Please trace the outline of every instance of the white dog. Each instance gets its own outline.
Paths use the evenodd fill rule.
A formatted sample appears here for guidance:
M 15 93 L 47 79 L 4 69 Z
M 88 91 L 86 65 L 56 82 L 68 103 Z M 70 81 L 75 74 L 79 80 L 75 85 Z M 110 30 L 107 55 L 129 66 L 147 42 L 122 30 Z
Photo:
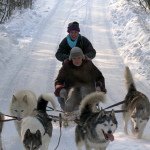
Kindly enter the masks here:
M 49 143 L 52 135 L 52 131 L 53 129 L 52 124 L 52 120 L 48 115 L 46 112 L 46 109 L 48 102 L 52 102 L 51 103 L 54 109 L 56 109 L 56 105 L 55 103 L 54 96 L 51 94 L 50 94 L 46 93 L 48 94 L 43 94 L 39 97 L 37 105 L 37 109 L 35 109 L 31 115 L 23 119 L 23 121 L 21 127 L 21 137 L 25 150 L 48 150 Z
M 21 90 L 23 91 L 18 91 L 14 94 L 13 94 L 10 104 L 10 113 L 13 117 L 14 116 L 18 118 L 18 120 L 14 121 L 16 128 L 17 131 L 20 136 L 21 136 L 21 119 L 30 115 L 36 107 L 37 105 L 36 95 L 32 91 L 28 90 Z

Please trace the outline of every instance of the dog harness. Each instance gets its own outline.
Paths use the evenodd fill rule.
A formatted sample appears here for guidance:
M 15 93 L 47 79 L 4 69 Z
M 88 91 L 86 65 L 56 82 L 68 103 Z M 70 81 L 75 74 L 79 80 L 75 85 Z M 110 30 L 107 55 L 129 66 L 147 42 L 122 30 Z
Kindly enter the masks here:
M 30 116 L 33 116 L 37 118 L 43 126 L 45 130 L 45 133 L 42 135 L 44 135 L 47 133 L 51 138 L 52 134 L 52 122 L 51 124 L 52 118 L 49 117 L 45 111 L 39 110 L 37 112 L 36 108 L 33 112 L 34 113 Z

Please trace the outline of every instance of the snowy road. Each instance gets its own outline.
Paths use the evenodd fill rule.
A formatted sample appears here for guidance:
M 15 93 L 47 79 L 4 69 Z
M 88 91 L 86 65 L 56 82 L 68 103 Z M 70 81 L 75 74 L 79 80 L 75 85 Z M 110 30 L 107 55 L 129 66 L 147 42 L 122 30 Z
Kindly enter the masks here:
M 50 10 L 45 18 L 40 22 L 31 42 L 29 43 L 22 43 L 22 47 L 20 54 L 16 57 L 12 58 L 10 68 L 6 68 L 1 76 L 1 88 L 0 95 L 2 104 L 1 111 L 9 115 L 8 107 L 10 98 L 15 91 L 22 89 L 29 89 L 34 90 L 38 97 L 41 93 L 48 92 L 53 93 L 54 89 L 54 79 L 58 71 L 61 66 L 61 62 L 57 61 L 54 55 L 57 49 L 59 43 L 67 34 L 66 30 L 68 23 L 77 20 L 80 24 L 81 34 L 87 37 L 92 43 L 97 52 L 96 58 L 93 61 L 96 66 L 100 69 L 105 77 L 106 82 L 107 94 L 107 103 L 103 106 L 108 106 L 124 99 L 126 92 L 124 81 L 124 63 L 122 59 L 119 55 L 117 51 L 117 44 L 116 46 L 111 31 L 111 17 L 108 12 L 109 10 L 108 4 L 110 0 L 79 0 L 75 1 L 63 0 L 64 1 L 56 0 L 51 0 L 51 6 Z M 137 140 L 133 138 L 127 136 L 123 133 L 122 120 L 121 114 L 117 114 L 118 121 L 119 123 L 118 128 L 115 134 L 116 140 L 108 146 L 108 150 L 112 149 L 117 150 L 125 150 L 129 149 L 128 146 L 135 145 L 135 150 L 146 150 L 150 149 L 149 139 L 150 131 L 144 133 L 144 138 L 141 140 Z M 13 122 L 10 122 L 5 124 L 3 135 L 4 150 L 22 150 L 22 145 L 20 140 L 14 127 Z M 62 130 L 62 136 L 58 150 L 75 150 L 76 148 L 74 140 L 74 131 L 75 125 L 73 124 L 67 128 Z M 52 140 L 49 147 L 49 150 L 53 150 L 56 146 L 58 141 L 59 135 L 59 127 L 58 123 L 53 123 L 54 127 L 53 135 Z M 148 90 L 146 90 L 146 86 L 138 82 L 138 89 L 148 95 Z M 120 110 L 120 106 L 115 108 Z M 118 141 L 120 146 L 118 148 Z M 147 130 L 150 126 L 149 124 Z

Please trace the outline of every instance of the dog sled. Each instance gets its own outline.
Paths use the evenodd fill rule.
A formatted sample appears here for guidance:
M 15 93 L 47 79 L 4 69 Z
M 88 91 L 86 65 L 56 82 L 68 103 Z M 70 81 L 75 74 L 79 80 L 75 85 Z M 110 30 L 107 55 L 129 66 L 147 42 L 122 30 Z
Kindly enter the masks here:
M 53 119 L 54 122 L 58 121 L 63 125 L 61 126 L 66 127 L 70 124 L 68 123 L 74 123 L 75 121 L 75 120 L 79 119 L 80 115 L 80 113 L 79 109 L 77 109 L 72 112 L 66 112 L 62 110 L 55 110 L 51 107 L 47 106 L 48 107 L 47 111 L 54 111 L 56 112 L 54 113 L 58 115 L 48 115 Z
M 80 121 L 79 122 L 81 113 L 80 108 L 82 106 L 78 106 L 74 111 L 70 112 L 66 112 L 62 110 L 55 110 L 51 107 L 47 107 L 50 108 L 46 110 L 49 111 L 56 111 L 56 112 L 60 114 L 58 115 L 50 115 L 54 121 L 59 121 L 60 123 L 63 127 L 67 127 L 71 122 L 72 125 L 72 121 L 73 122 L 78 124 Z M 96 103 L 94 107 L 92 103 L 92 107 L 94 108 L 93 111 L 96 112 L 100 112 L 102 110 L 106 110 L 104 111 L 109 113 L 112 112 L 106 109 L 108 109 L 119 105 L 125 102 L 123 101 L 120 102 L 105 108 L 104 109 L 100 108 L 100 104 L 98 103 Z M 118 113 L 123 112 L 128 110 L 114 110 L 115 113 Z M 90 94 L 89 95 L 89 96 L 95 93 L 103 93 L 101 92 L 94 92 Z M 99 98 L 95 97 L 94 99 L 92 97 L 93 101 L 94 101 L 95 98 L 97 99 Z M 83 101 L 85 99 L 84 97 Z

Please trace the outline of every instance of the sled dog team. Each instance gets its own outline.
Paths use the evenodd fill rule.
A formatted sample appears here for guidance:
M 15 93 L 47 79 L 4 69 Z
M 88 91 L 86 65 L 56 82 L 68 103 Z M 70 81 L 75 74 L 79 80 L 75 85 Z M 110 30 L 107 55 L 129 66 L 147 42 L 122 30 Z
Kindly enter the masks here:
M 48 150 L 48 148 L 52 134 L 53 129 L 52 122 L 52 118 L 46 113 L 46 109 L 48 102 L 52 102 L 51 103 L 54 109 L 56 109 L 55 98 L 53 95 L 54 94 L 44 93 L 40 95 L 37 101 L 36 95 L 31 90 L 19 91 L 15 93 L 12 97 L 10 104 L 10 114 L 18 118 L 14 122 L 18 133 L 21 138 L 23 145 L 25 150 Z M 76 145 L 78 150 L 81 150 L 84 145 L 86 150 L 92 150 L 92 148 L 96 150 L 106 150 L 107 146 L 108 146 L 109 142 L 114 140 L 113 134 L 117 128 L 118 124 L 115 115 L 115 111 L 108 112 L 102 109 L 97 111 L 96 106 L 99 102 L 105 103 L 106 101 L 105 95 L 101 92 L 94 92 L 84 97 L 79 107 L 80 114 L 79 119 L 75 120 L 77 124 L 75 131 L 75 139 Z M 131 73 L 128 67 L 125 67 L 125 79 L 127 91 L 125 98 L 125 103 L 122 104 L 122 109 L 128 112 L 123 112 L 124 130 L 125 134 L 128 134 L 128 121 L 131 120 L 131 124 L 132 126 L 131 130 L 133 134 L 138 138 L 142 138 L 143 132 L 146 125 L 149 119 L 150 113 L 150 104 L 149 100 L 146 95 L 136 90 L 136 87 Z M 1 135 L 2 130 L 3 122 L 0 122 L 0 149 L 2 150 L 2 146 Z M 4 120 L 4 115 L 0 112 L 0 120 Z

